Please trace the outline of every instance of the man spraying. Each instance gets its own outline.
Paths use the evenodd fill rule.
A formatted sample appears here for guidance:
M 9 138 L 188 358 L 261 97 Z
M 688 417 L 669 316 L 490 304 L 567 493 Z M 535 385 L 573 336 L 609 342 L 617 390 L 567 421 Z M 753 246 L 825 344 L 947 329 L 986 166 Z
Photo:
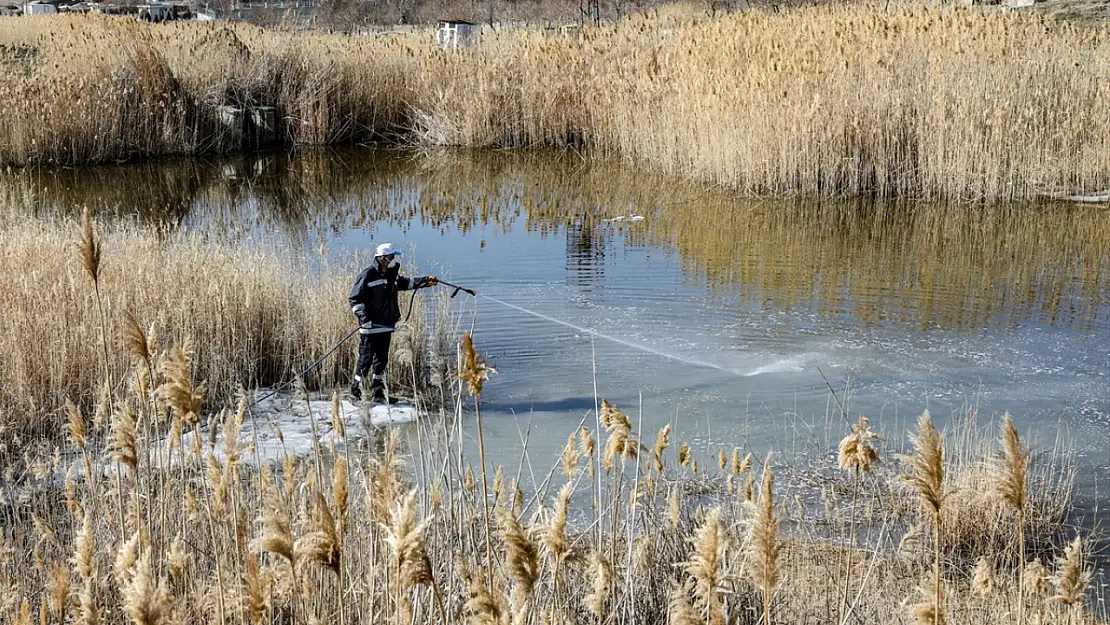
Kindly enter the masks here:
M 355 376 L 350 388 L 350 395 L 357 400 L 362 400 L 362 380 L 372 368 L 371 401 L 378 403 L 386 403 L 386 375 L 392 331 L 400 318 L 398 291 L 418 289 L 438 285 L 436 277 L 407 278 L 399 275 L 399 254 L 390 243 L 384 243 L 376 247 L 372 264 L 360 273 L 349 294 L 349 302 L 360 326 L 359 353 Z

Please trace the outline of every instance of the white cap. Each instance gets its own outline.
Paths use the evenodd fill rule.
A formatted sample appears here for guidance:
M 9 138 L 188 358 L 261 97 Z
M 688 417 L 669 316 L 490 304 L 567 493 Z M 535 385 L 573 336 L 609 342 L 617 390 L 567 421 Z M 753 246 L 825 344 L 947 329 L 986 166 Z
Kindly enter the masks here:
M 393 255 L 397 256 L 401 256 L 401 254 L 395 250 L 391 243 L 384 243 L 377 246 L 374 254 L 374 258 Z

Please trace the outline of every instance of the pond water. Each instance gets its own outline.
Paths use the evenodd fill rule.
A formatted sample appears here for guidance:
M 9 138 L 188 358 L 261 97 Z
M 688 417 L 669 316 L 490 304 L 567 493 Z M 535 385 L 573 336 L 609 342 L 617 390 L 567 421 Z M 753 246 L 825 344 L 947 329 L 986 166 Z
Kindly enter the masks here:
M 1051 449 L 1058 437 L 1079 453 L 1079 501 L 1088 512 L 1107 507 L 1110 478 L 1110 210 L 1050 203 L 1024 207 L 735 198 L 723 192 L 568 155 L 484 153 L 411 153 L 347 151 L 23 173 L 9 178 L 8 192 L 35 198 L 36 204 L 70 211 L 81 205 L 124 216 L 163 220 L 214 233 L 264 232 L 305 253 L 346 257 L 386 240 L 408 251 L 423 271 L 478 289 L 484 297 L 455 299 L 465 320 L 475 319 L 477 346 L 497 369 L 482 398 L 495 462 L 516 463 L 525 430 L 532 460 L 546 472 L 574 427 L 594 406 L 594 391 L 636 415 L 642 398 L 645 439 L 668 421 L 708 464 L 718 448 L 742 445 L 761 453 L 772 447 L 788 454 L 812 442 L 831 449 L 845 432 L 840 403 L 852 418 L 863 413 L 895 440 L 926 407 L 942 423 L 973 408 L 986 420 L 1010 410 L 1022 431 L 1034 432 L 1038 450 Z

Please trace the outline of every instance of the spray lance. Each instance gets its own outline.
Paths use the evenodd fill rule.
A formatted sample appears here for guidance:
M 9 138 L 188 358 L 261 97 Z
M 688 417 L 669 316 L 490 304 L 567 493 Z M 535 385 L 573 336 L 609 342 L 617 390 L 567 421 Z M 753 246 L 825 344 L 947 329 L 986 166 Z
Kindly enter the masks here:
M 362 329 L 364 334 L 375 334 L 395 331 L 396 327 L 378 326 L 372 325 L 368 328 L 361 326 L 356 326 L 319 358 L 314 362 L 294 376 L 293 380 L 288 381 L 272 389 L 271 392 L 260 398 L 256 399 L 248 404 L 248 409 L 274 396 L 292 384 L 295 379 L 300 378 L 313 370 L 357 333 Z M 415 296 L 418 289 L 429 286 L 442 285 L 454 289 L 449 298 L 455 298 L 460 291 L 477 298 L 477 291 L 468 288 L 431 277 L 427 283 L 421 283 L 418 287 L 413 289 L 413 293 L 410 300 L 409 311 L 402 323 L 407 323 L 414 309 Z

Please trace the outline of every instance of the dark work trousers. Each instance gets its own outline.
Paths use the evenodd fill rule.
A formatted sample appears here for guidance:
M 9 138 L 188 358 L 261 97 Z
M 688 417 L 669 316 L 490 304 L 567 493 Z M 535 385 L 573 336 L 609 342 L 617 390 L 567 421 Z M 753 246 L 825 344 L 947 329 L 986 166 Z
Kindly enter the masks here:
M 356 368 L 356 377 L 365 378 L 372 368 L 373 374 L 371 386 L 372 400 L 385 400 L 385 376 L 388 363 L 391 336 L 392 332 L 383 332 L 381 333 L 360 335 L 359 350 L 359 355 Z

